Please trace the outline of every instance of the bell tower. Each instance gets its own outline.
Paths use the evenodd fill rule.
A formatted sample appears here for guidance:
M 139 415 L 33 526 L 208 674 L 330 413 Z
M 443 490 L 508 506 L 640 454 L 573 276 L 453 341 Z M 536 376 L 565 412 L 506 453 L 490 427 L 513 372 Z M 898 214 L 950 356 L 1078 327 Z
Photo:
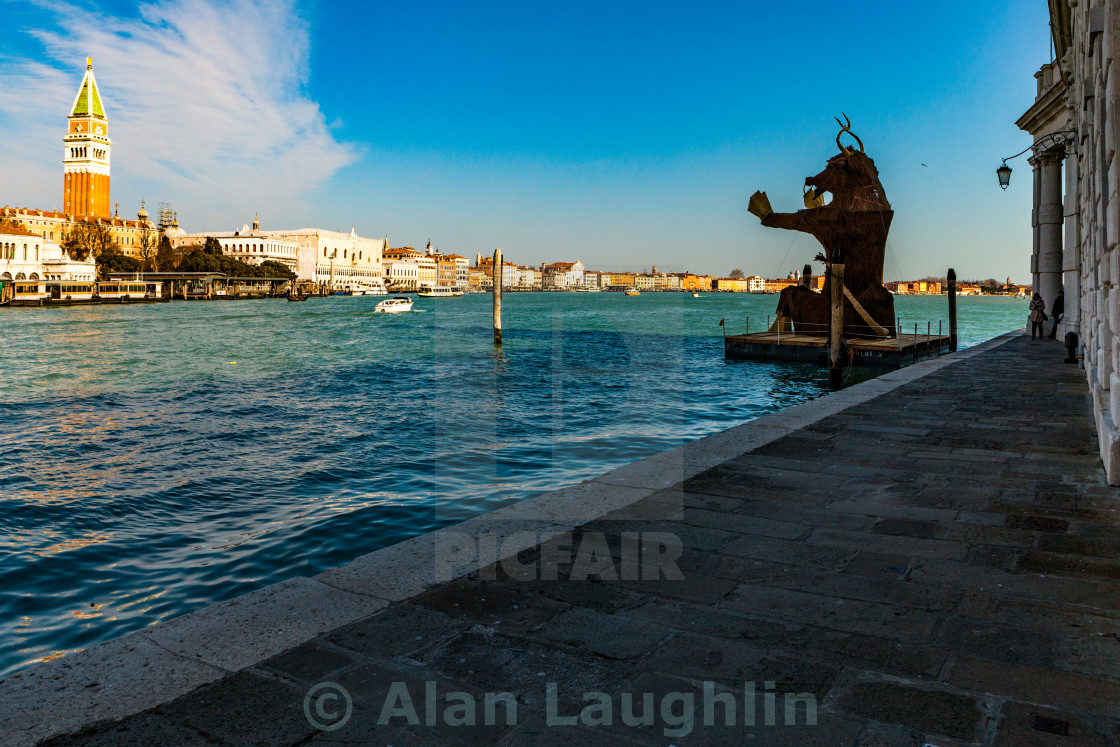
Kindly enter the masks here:
M 78 93 L 68 117 L 68 128 L 64 139 L 64 214 L 110 218 L 110 159 L 111 141 L 108 135 L 108 121 L 100 98 L 92 68 L 92 58 L 87 58 L 87 67 Z

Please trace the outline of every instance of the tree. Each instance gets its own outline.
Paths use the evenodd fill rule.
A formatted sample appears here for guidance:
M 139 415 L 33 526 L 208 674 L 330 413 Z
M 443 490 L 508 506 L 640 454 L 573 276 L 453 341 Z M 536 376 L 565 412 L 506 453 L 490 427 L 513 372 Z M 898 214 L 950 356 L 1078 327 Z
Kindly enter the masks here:
M 296 277 L 284 264 L 274 261 L 267 261 L 259 265 L 247 264 L 227 255 L 207 253 L 205 247 L 200 248 L 195 246 L 194 250 L 179 262 L 178 267 L 179 272 L 213 272 L 222 273 L 231 277 L 266 277 L 290 279 Z
M 208 255 L 222 256 L 224 254 L 221 246 L 217 239 L 213 237 L 207 237 L 203 249 L 204 253 Z
M 732 270 L 729 274 L 729 278 L 736 279 L 745 277 L 743 270 L 737 268 Z
M 171 244 L 167 236 L 163 236 L 160 240 L 154 258 L 154 263 L 157 271 L 167 272 L 174 271 L 178 264 L 180 258 Z
M 296 273 L 292 272 L 289 267 L 280 262 L 273 260 L 266 260 L 259 265 L 260 269 L 268 272 L 267 277 L 277 277 L 286 278 L 290 280 L 296 278 Z
M 141 228 L 138 239 L 138 248 L 142 269 L 146 271 L 153 271 L 157 269 L 155 258 L 159 241 L 157 232 L 153 226 L 149 223 L 145 223 Z
M 141 261 L 117 252 L 104 251 L 97 255 L 95 259 L 98 277 L 103 280 L 107 280 L 110 273 L 133 273 L 142 271 L 142 265 Z
M 82 221 L 71 225 L 69 229 L 65 231 L 61 247 L 73 260 L 84 261 L 91 257 L 95 258 L 104 252 L 113 253 L 119 253 L 119 248 L 108 229 L 99 223 L 88 221 Z

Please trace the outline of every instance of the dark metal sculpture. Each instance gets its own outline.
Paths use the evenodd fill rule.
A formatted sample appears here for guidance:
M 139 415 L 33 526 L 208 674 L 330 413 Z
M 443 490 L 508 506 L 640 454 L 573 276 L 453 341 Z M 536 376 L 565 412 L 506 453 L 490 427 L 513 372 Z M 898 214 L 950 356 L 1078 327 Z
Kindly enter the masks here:
M 893 296 L 882 285 L 886 241 L 893 214 L 873 161 L 864 152 L 863 142 L 851 131 L 851 121 L 845 116 L 836 140 L 840 153 L 829 160 L 823 172 L 805 179 L 804 209 L 793 213 L 774 213 L 764 192 L 757 192 L 750 198 L 749 211 L 759 217 L 764 226 L 805 232 L 814 236 L 826 250 L 815 258 L 827 264 L 823 292 L 817 292 L 802 285 L 787 287 L 781 293 L 778 304 L 779 324 L 791 322 L 795 333 L 827 336 L 829 323 L 830 281 L 827 269 L 834 251 L 838 250 L 844 264 L 844 337 L 878 337 L 895 336 Z M 848 133 L 858 145 L 858 151 L 843 144 L 840 137 Z M 831 195 L 831 201 L 825 202 L 825 193 Z

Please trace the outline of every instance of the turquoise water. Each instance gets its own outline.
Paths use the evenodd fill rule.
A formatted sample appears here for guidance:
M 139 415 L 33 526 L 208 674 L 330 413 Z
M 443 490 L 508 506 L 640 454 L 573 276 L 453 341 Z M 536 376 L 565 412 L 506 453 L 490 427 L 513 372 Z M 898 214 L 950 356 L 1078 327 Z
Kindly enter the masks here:
M 629 462 L 827 392 L 826 374 L 813 366 L 759 362 L 727 363 L 722 356 L 720 318 L 730 333 L 763 328 L 777 296 L 657 294 L 534 294 L 504 296 L 504 346 L 491 345 L 490 296 L 417 301 L 413 312 L 396 316 L 372 314 L 377 297 L 320 298 L 296 305 L 274 300 L 1 310 L 5 386 L 0 391 L 0 673 L 86 646 L 292 576 L 310 575 L 389 544 L 527 496 L 578 482 Z M 1026 299 L 961 298 L 960 343 L 968 346 L 1024 324 Z M 945 297 L 896 297 L 904 330 L 945 319 Z

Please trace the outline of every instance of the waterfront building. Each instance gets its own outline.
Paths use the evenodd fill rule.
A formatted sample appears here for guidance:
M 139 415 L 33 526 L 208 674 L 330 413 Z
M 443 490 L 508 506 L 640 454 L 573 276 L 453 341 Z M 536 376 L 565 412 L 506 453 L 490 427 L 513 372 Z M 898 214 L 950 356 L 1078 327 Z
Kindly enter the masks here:
M 451 261 L 454 265 L 454 282 L 450 284 L 458 288 L 466 288 L 469 284 L 469 274 L 470 266 L 468 258 L 455 254 L 445 255 L 446 259 Z
M 413 259 L 388 259 L 382 261 L 386 288 L 391 291 L 400 291 L 417 290 L 419 286 L 419 263 Z
M 108 134 L 108 119 L 92 68 L 92 60 L 87 58 L 87 66 L 75 99 L 67 116 L 67 129 L 63 139 L 63 180 L 62 209 L 49 210 L 6 206 L 0 210 L 0 218 L 12 222 L 50 242 L 61 244 L 70 230 L 79 223 L 95 223 L 107 229 L 123 255 L 139 258 L 146 243 L 154 249 L 156 236 L 155 226 L 150 222 L 142 202 L 136 221 L 120 218 L 118 208 L 110 209 L 110 181 L 111 141 Z
M 682 273 L 679 277 L 680 289 L 686 291 L 692 292 L 703 291 L 710 291 L 712 288 L 712 277 L 705 275 L 699 276 L 689 273 Z
M 503 288 L 534 289 L 539 289 L 541 286 L 541 275 L 539 271 L 533 268 L 503 262 Z
M 525 290 L 541 288 L 541 273 L 534 268 L 524 267 L 503 259 L 502 266 L 502 289 L 518 289 Z M 470 269 L 470 285 L 485 290 L 493 290 L 493 257 L 484 257 L 480 254 L 476 257 L 477 267 Z
M 574 262 L 557 262 L 550 264 L 542 264 L 541 268 L 542 280 L 542 288 L 551 289 L 565 290 L 582 285 L 585 267 L 578 259 Z
M 620 272 L 609 274 L 609 281 L 606 287 L 620 287 L 625 288 L 634 287 L 636 282 L 636 274 L 627 272 Z
M 765 282 L 762 277 L 755 275 L 751 275 L 746 278 L 748 286 L 748 292 L 755 293 L 760 293 L 765 292 Z M 823 287 L 823 275 L 821 275 L 822 285 L 817 288 Z
M 296 270 L 298 280 L 324 290 L 352 290 L 381 287 L 384 282 L 382 274 L 382 254 L 387 244 L 385 239 L 368 238 L 357 235 L 353 227 L 349 233 L 308 227 L 294 230 L 269 230 L 259 232 L 263 236 L 296 243 L 298 250 Z
M 784 288 L 797 285 L 800 279 L 796 277 L 789 277 L 780 279 L 766 279 L 764 282 L 764 292 L 775 292 L 780 293 Z
M 884 287 L 891 292 L 895 294 L 940 294 L 942 290 L 941 282 L 921 280 L 923 281 L 893 281 L 884 283 Z
M 483 290 L 488 284 L 492 286 L 492 280 L 487 272 L 481 268 L 477 267 L 473 267 L 469 269 L 468 278 L 468 283 L 469 287 L 479 290 Z
M 247 264 L 259 265 L 266 261 L 275 261 L 287 266 L 292 272 L 297 272 L 299 256 L 299 244 L 295 241 L 263 233 L 260 229 L 259 219 L 254 218 L 252 226 L 244 225 L 238 230 L 227 232 L 215 232 L 186 234 L 180 230 L 176 220 L 165 234 L 173 246 L 204 244 L 207 238 L 214 238 L 221 246 L 224 254 Z
M 635 281 L 633 286 L 642 291 L 651 291 L 655 289 L 656 285 L 656 281 L 654 275 L 644 274 L 635 275 Z
M 393 260 L 412 260 L 416 262 L 418 269 L 418 287 L 434 287 L 438 284 L 438 266 L 435 258 L 432 253 L 430 241 L 428 247 L 428 253 L 419 251 L 411 247 L 389 248 L 384 251 L 384 257 Z
M 541 289 L 543 286 L 543 276 L 539 269 L 533 267 L 521 266 L 523 282 L 523 286 L 535 289 Z
M 438 268 L 434 257 L 430 255 L 423 255 L 417 260 L 419 271 L 419 283 L 420 287 L 434 287 L 439 285 Z
M 11 282 L 22 280 L 73 280 L 92 281 L 96 279 L 96 264 L 92 258 L 82 261 L 71 259 L 59 245 L 45 240 L 37 233 L 16 227 L 8 226 L 0 228 L 0 295 L 5 299 L 9 297 Z
M 466 285 L 469 266 L 469 261 L 464 257 L 452 254 L 448 255 L 432 251 L 430 241 L 428 247 L 428 252 L 436 262 L 437 272 L 437 281 L 440 286 L 449 287 L 462 287 Z
M 6 220 L 38 235 L 46 241 L 61 244 L 70 230 L 78 224 L 91 223 L 104 227 L 108 231 L 121 254 L 140 259 L 146 239 L 154 247 L 158 241 L 158 230 L 149 218 L 142 203 L 136 220 L 121 219 L 117 213 L 108 218 L 70 215 L 57 211 L 49 211 L 31 208 L 3 206 L 0 210 L 0 219 Z
M 386 260 L 404 260 L 409 259 L 414 260 L 418 260 L 423 253 L 413 248 L 408 246 L 396 248 L 387 248 L 383 250 L 382 258 Z
M 715 278 L 713 281 L 713 290 L 724 292 L 749 292 L 749 284 L 746 278 Z

